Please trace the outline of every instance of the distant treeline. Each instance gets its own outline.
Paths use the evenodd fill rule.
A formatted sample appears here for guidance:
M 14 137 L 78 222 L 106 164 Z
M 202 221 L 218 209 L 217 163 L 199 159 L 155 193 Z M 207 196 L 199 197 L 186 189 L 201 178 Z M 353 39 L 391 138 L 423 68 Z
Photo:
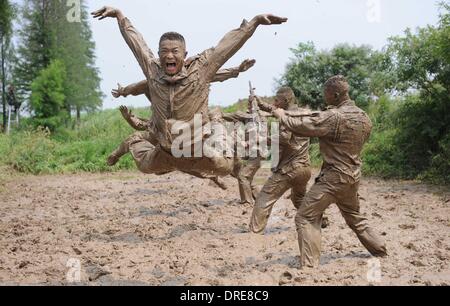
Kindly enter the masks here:
M 92 39 L 92 34 L 88 21 L 88 15 L 84 0 L 80 1 L 81 7 L 77 2 L 46 0 L 23 0 L 20 5 L 8 0 L 0 0 L 0 27 L 2 54 L 2 70 L 1 74 L 3 87 L 2 93 L 8 90 L 9 85 L 14 88 L 16 99 L 20 101 L 34 120 L 35 126 L 44 126 L 52 130 L 60 126 L 71 124 L 71 118 L 75 115 L 78 120 L 82 111 L 89 111 L 98 109 L 102 104 L 102 94 L 100 90 L 100 79 L 98 71 L 95 65 L 95 45 Z M 6 100 L 3 94 L 3 105 Z
M 300 102 L 318 110 L 324 107 L 322 87 L 327 78 L 333 75 L 342 74 L 348 78 L 352 89 L 351 95 L 358 105 L 368 112 L 374 124 L 372 136 L 363 154 L 365 174 L 394 178 L 421 179 L 436 183 L 450 184 L 450 5 L 443 3 L 439 5 L 441 13 L 438 24 L 414 30 L 406 30 L 403 35 L 390 38 L 388 45 L 382 50 L 375 50 L 368 46 L 338 45 L 330 50 L 318 50 L 312 42 L 302 43 L 292 50 L 293 56 L 284 74 L 278 82 L 280 86 L 289 86 L 293 88 Z M 80 22 L 68 22 L 67 16 L 68 10 L 65 1 L 26 0 L 22 7 L 12 6 L 10 1 L 0 0 L 0 33 L 2 52 L 2 67 L 4 72 L 0 75 L 7 84 L 14 84 L 19 98 L 24 101 L 31 117 L 23 122 L 22 131 L 17 131 L 9 137 L 0 135 L 0 164 L 23 172 L 36 173 L 55 173 L 69 171 L 109 171 L 104 161 L 107 155 L 131 130 L 121 118 L 119 113 L 111 111 L 83 116 L 78 130 L 71 130 L 74 114 L 97 109 L 101 104 L 98 73 L 94 63 L 94 45 L 87 20 L 86 7 L 81 7 Z M 230 112 L 245 109 L 245 100 L 225 109 Z M 42 131 L 30 132 L 38 126 L 47 126 L 52 134 Z M 20 31 L 12 32 L 12 20 L 19 22 Z M 118 167 L 134 168 L 130 158 Z M 317 142 L 311 150 L 314 159 L 318 160 Z M 11 41 L 18 41 L 15 47 Z
M 366 173 L 384 176 L 414 179 L 421 178 L 441 183 L 450 183 L 450 5 L 441 2 L 439 23 L 434 26 L 429 26 L 412 31 L 408 29 L 402 36 L 390 38 L 387 46 L 379 52 L 368 46 L 351 46 L 343 43 L 330 50 L 317 50 L 312 42 L 302 43 L 292 50 L 294 56 L 278 84 L 292 87 L 300 102 L 317 109 L 323 107 L 323 85 L 327 78 L 333 75 L 342 74 L 347 77 L 351 86 L 351 96 L 359 106 L 368 111 L 371 116 L 375 126 L 371 141 L 367 147 L 364 156 Z

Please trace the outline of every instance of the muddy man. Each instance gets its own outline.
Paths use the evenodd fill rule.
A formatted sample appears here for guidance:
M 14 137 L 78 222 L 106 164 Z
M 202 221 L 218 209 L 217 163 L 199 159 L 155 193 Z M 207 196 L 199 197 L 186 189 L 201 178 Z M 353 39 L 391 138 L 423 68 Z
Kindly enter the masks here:
M 171 153 L 171 148 L 176 135 L 172 134 L 172 127 L 175 121 L 192 123 L 196 114 L 202 115 L 205 124 L 209 122 L 208 109 L 208 104 L 210 85 L 219 69 L 246 43 L 260 25 L 271 25 L 284 23 L 288 19 L 270 15 L 258 15 L 248 22 L 244 20 L 240 27 L 226 34 L 215 48 L 209 49 L 200 54 L 186 67 L 185 62 L 187 53 L 185 39 L 179 33 L 171 32 L 162 35 L 159 42 L 159 59 L 155 56 L 145 42 L 142 36 L 120 10 L 109 7 L 105 7 L 91 14 L 96 18 L 103 19 L 110 17 L 117 19 L 119 27 L 123 37 L 132 51 L 146 78 L 148 90 L 151 98 L 153 116 L 151 121 L 152 127 L 145 135 L 139 134 L 134 135 L 125 141 L 116 152 L 118 157 L 127 153 L 131 153 L 140 171 L 147 173 L 153 173 L 160 174 L 178 170 L 186 172 L 190 171 L 198 176 L 209 178 L 229 175 L 235 167 L 235 162 L 233 158 L 220 156 L 195 158 L 174 158 Z M 200 131 L 193 131 L 192 135 L 196 135 Z
M 365 112 L 354 104 L 349 95 L 349 85 L 346 79 L 341 75 L 330 78 L 325 84 L 324 89 L 325 100 L 330 107 L 327 111 L 313 113 L 309 116 L 295 118 L 287 115 L 283 109 L 275 110 L 274 114 L 280 121 L 283 126 L 296 135 L 306 137 L 319 137 L 321 155 L 324 160 L 321 174 L 314 186 L 306 195 L 299 208 L 296 218 L 301 263 L 302 267 L 316 267 L 320 264 L 321 242 L 321 226 L 323 214 L 330 204 L 336 203 L 348 226 L 354 231 L 361 242 L 372 255 L 382 257 L 387 255 L 385 243 L 382 239 L 373 229 L 369 227 L 367 219 L 360 212 L 360 202 L 358 193 L 361 176 L 361 152 L 371 133 L 372 127 L 371 121 Z

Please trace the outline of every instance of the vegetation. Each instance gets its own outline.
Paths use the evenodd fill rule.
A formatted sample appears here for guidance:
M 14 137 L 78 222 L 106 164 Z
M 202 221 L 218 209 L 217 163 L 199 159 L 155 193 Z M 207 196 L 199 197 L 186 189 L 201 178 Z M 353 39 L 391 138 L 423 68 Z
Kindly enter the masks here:
M 385 177 L 415 179 L 423 179 L 437 183 L 450 183 L 450 26 L 450 6 L 442 3 L 440 21 L 438 25 L 418 29 L 414 32 L 408 29 L 402 36 L 391 38 L 387 47 L 381 51 L 375 51 L 366 46 L 337 45 L 333 50 L 317 51 L 312 43 L 302 44 L 293 50 L 294 57 L 288 66 L 284 75 L 279 81 L 280 85 L 288 85 L 294 89 L 301 102 L 315 108 L 323 108 L 322 85 L 328 77 L 337 74 L 342 74 L 348 77 L 352 89 L 351 95 L 358 105 L 368 111 L 375 125 L 372 137 L 364 152 L 365 173 Z
M 70 14 L 70 7 L 66 7 L 66 1 L 41 0 L 25 0 L 21 9 L 21 27 L 18 32 L 19 45 L 17 55 L 14 60 L 13 83 L 17 91 L 17 97 L 26 103 L 27 108 L 36 119 L 37 123 L 54 130 L 55 117 L 64 118 L 63 123 L 70 126 L 70 118 L 75 114 L 78 122 L 82 111 L 94 111 L 102 105 L 102 94 L 100 90 L 100 80 L 95 63 L 95 48 L 88 22 L 88 12 L 82 0 L 78 20 L 72 20 Z M 43 90 L 50 92 L 50 88 L 44 89 L 42 82 L 42 74 L 48 74 L 49 70 L 54 71 L 55 61 L 58 65 L 58 75 L 62 78 L 57 94 L 62 100 L 57 109 L 54 108 L 55 104 L 54 96 L 42 95 Z M 47 114 L 42 114 L 42 107 L 57 110 L 58 114 L 51 112 Z M 41 100 L 37 104 L 34 97 L 40 96 Z M 41 82 L 41 86 L 36 86 L 36 82 Z M 47 85 L 53 86 L 56 84 L 48 83 Z
M 0 25 L 2 97 L 5 104 L 5 82 L 16 86 L 18 98 L 24 102 L 31 116 L 23 120 L 21 128 L 8 136 L 0 134 L 0 170 L 11 169 L 32 174 L 86 171 L 108 171 L 135 168 L 129 156 L 113 168 L 108 168 L 105 162 L 106 156 L 132 132 L 116 110 L 98 112 L 102 97 L 99 88 L 100 80 L 95 66 L 94 45 L 88 24 L 86 8 L 82 5 L 78 22 L 68 22 L 66 1 L 40 0 L 24 0 L 19 8 L 6 0 L 0 0 Z M 312 42 L 302 43 L 292 50 L 293 56 L 277 85 L 292 87 L 301 103 L 316 109 L 324 108 L 322 86 L 328 77 L 338 74 L 346 75 L 350 82 L 352 99 L 368 112 L 374 124 L 372 136 L 363 153 L 365 174 L 391 178 L 419 179 L 435 183 L 450 184 L 450 6 L 442 2 L 440 20 L 437 25 L 407 31 L 402 35 L 390 38 L 388 45 L 382 50 L 375 50 L 369 46 L 354 46 L 342 43 L 329 50 L 318 50 Z M 311 155 L 315 166 L 319 166 L 320 156 L 317 141 L 313 140 Z M 247 100 L 242 100 L 223 111 L 232 112 L 246 109 Z M 14 16 L 22 16 L 20 31 L 13 31 Z M 11 43 L 12 33 L 18 33 L 16 50 Z M 136 110 L 142 117 L 150 116 L 145 110 Z
M 7 167 L 23 173 L 39 174 L 72 173 L 81 171 L 88 172 L 96 172 L 115 171 L 121 169 L 135 169 L 134 164 L 130 157 L 124 158 L 116 167 L 111 168 L 106 165 L 106 158 L 124 139 L 134 132 L 122 118 L 120 113 L 116 110 L 108 110 L 81 116 L 80 126 L 76 129 L 62 128 L 53 133 L 46 129 L 32 130 L 33 120 L 27 120 L 22 131 L 15 131 L 9 136 L 0 134 L 0 167 Z M 144 118 L 149 117 L 148 110 L 136 109 L 135 113 Z

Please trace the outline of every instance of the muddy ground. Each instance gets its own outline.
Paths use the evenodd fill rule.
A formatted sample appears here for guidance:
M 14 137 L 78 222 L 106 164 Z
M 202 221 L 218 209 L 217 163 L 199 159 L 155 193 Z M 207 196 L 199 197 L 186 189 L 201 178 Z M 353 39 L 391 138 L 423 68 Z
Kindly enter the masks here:
M 380 269 L 345 224 L 336 207 L 332 206 L 327 213 L 332 224 L 323 231 L 322 267 L 315 270 L 299 270 L 297 241 L 294 223 L 295 210 L 289 200 L 284 198 L 277 203 L 265 236 L 250 234 L 247 229 L 252 207 L 239 205 L 237 186 L 232 178 L 226 180 L 230 188 L 225 192 L 202 180 L 178 173 L 159 177 L 130 172 L 111 174 L 91 174 L 52 176 L 22 176 L 8 179 L 0 189 L 0 284 L 65 285 L 73 281 L 80 284 L 100 285 L 366 285 L 370 283 L 386 285 L 450 285 L 450 191 L 448 187 L 432 187 L 412 182 L 384 181 L 376 179 L 364 179 L 361 189 L 362 210 L 374 226 L 386 239 L 390 256 L 380 262 Z M 267 169 L 259 174 L 257 180 L 260 185 L 268 174 Z

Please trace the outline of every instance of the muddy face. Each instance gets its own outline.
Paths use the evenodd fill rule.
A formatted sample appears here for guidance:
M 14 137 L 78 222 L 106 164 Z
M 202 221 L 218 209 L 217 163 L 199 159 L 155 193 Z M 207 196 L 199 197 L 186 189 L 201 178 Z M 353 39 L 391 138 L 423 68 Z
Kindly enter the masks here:
M 167 75 L 172 76 L 178 74 L 182 70 L 187 53 L 186 52 L 186 48 L 184 43 L 180 41 L 174 40 L 165 40 L 160 43 L 160 47 L 159 54 L 161 64 L 164 71 Z
M 329 87 L 325 87 L 324 92 L 324 97 L 327 104 L 328 105 L 335 105 L 337 102 L 339 96 L 338 95 L 335 89 L 330 86 Z
M 282 104 L 279 97 L 277 96 L 276 95 L 274 102 L 274 106 L 277 108 L 282 108 Z
M 274 106 L 277 108 L 279 108 L 287 110 L 289 107 L 289 102 L 285 96 L 280 94 L 277 94 L 274 101 Z

